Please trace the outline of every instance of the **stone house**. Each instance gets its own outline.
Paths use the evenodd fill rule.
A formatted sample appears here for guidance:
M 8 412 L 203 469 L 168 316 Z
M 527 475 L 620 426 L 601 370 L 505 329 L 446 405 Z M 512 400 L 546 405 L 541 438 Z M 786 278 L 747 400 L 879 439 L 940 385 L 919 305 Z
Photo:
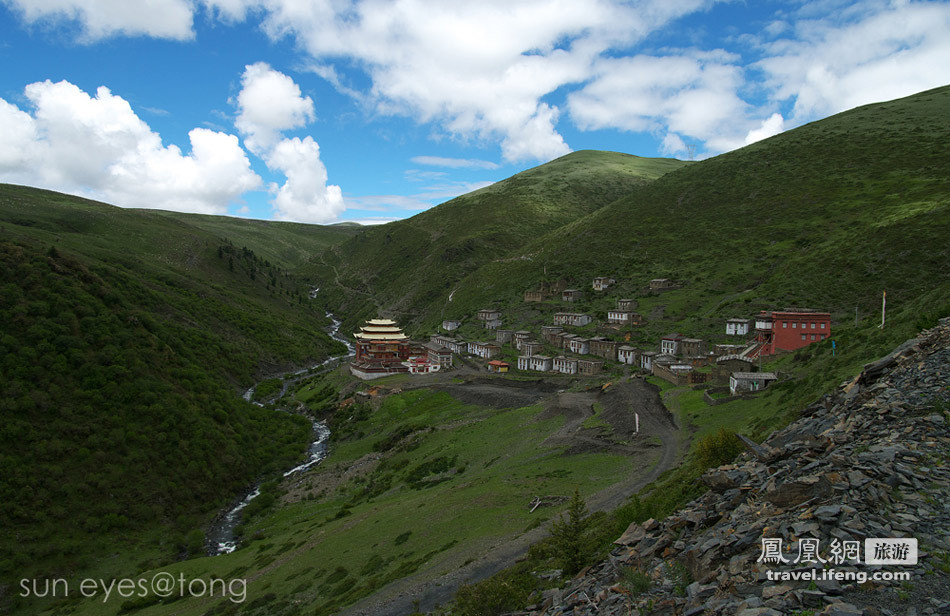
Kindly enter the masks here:
M 626 298 L 624 299 L 618 299 L 616 306 L 617 310 L 633 310 L 638 306 L 637 301 L 633 299 Z
M 672 288 L 674 284 L 670 279 L 664 278 L 658 278 L 650 280 L 649 286 L 651 290 L 663 290 Z
M 583 296 L 583 292 L 578 289 L 565 289 L 562 293 L 562 301 L 569 302 L 575 302 L 581 300 Z
M 459 328 L 462 322 L 458 320 L 444 320 L 442 323 L 442 328 L 447 331 L 453 331 Z
M 532 336 L 531 332 L 526 330 L 521 330 L 514 332 L 513 337 L 514 345 L 516 349 L 520 350 L 522 343 L 530 339 Z
M 593 279 L 592 284 L 592 288 L 596 291 L 603 291 L 616 282 L 615 279 L 607 277 L 598 277 Z
M 589 353 L 611 361 L 617 361 L 617 350 L 619 346 L 619 342 L 609 340 L 603 337 L 595 337 L 590 339 L 589 344 Z
M 730 377 L 730 394 L 735 395 L 738 393 L 759 391 L 767 387 L 779 378 L 775 373 L 767 372 L 735 372 Z
M 539 290 L 530 290 L 524 292 L 524 302 L 539 302 L 543 301 L 543 292 Z
M 602 360 L 582 359 L 578 359 L 578 372 L 581 374 L 590 376 L 599 374 L 601 371 L 604 363 Z
M 501 317 L 501 312 L 497 310 L 493 309 L 482 309 L 477 312 L 477 318 L 480 320 L 486 321 L 498 319 Z
M 496 343 L 501 344 L 511 343 L 513 339 L 514 330 L 505 329 L 496 329 Z
M 707 345 L 703 340 L 694 338 L 683 338 L 680 340 L 679 351 L 679 355 L 685 357 L 692 357 L 705 356 L 707 349 Z
M 563 332 L 563 328 L 559 326 L 548 325 L 548 326 L 541 326 L 541 336 L 544 341 L 554 346 L 560 346 L 559 335 Z
M 530 340 L 526 340 L 521 343 L 520 351 L 524 355 L 530 357 L 539 354 L 543 347 L 542 343 L 536 341 Z
M 502 325 L 502 321 L 499 319 L 489 319 L 484 322 L 485 328 L 491 330 L 497 330 Z

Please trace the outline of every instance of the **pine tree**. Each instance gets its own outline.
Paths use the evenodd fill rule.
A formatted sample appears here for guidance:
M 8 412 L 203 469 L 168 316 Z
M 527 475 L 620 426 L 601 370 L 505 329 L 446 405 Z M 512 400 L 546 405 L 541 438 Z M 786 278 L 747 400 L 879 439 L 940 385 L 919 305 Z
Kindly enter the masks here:
M 584 564 L 587 551 L 585 547 L 585 534 L 588 524 L 586 518 L 588 511 L 585 503 L 576 489 L 568 507 L 566 519 L 562 517 L 552 525 L 551 532 L 555 552 L 561 563 L 563 572 L 570 575 L 577 573 Z

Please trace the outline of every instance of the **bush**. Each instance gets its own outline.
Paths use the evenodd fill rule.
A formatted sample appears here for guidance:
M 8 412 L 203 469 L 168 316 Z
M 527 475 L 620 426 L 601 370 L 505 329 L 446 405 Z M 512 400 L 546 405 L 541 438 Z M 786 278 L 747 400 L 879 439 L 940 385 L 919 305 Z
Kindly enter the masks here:
M 499 575 L 473 585 L 463 585 L 457 593 L 454 613 L 460 616 L 495 616 L 515 610 L 527 604 L 529 596 L 536 589 L 536 579 L 527 572 L 516 570 Z
M 714 434 L 708 435 L 699 440 L 696 447 L 696 461 L 702 469 L 714 467 L 729 463 L 743 450 L 743 445 L 736 436 L 735 432 L 721 428 Z

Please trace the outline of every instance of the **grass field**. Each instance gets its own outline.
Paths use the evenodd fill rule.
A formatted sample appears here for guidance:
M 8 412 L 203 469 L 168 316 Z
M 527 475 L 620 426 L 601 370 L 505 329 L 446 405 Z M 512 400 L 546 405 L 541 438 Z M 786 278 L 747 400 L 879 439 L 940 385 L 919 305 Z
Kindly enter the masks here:
M 576 488 L 585 496 L 617 481 L 632 467 L 625 457 L 602 454 L 563 455 L 562 449 L 546 447 L 543 441 L 563 424 L 563 417 L 539 418 L 540 406 L 497 410 L 462 404 L 445 393 L 422 390 L 388 396 L 377 409 L 351 407 L 352 414 L 333 423 L 334 435 L 342 438 L 316 472 L 290 483 L 282 505 L 254 517 L 244 530 L 249 542 L 233 554 L 210 558 L 201 558 L 163 567 L 163 571 L 204 579 L 242 577 L 248 580 L 248 598 L 277 597 L 255 610 L 249 600 L 241 614 L 329 614 L 392 581 L 418 571 L 435 574 L 453 571 L 493 542 L 526 531 L 552 516 L 551 507 L 528 512 L 534 496 L 570 496 Z M 138 614 L 204 614 L 213 606 L 199 600 L 183 599 L 168 605 L 153 605 Z M 83 603 L 76 614 L 115 614 L 116 604 Z M 219 607 L 227 614 L 228 600 L 218 600 Z

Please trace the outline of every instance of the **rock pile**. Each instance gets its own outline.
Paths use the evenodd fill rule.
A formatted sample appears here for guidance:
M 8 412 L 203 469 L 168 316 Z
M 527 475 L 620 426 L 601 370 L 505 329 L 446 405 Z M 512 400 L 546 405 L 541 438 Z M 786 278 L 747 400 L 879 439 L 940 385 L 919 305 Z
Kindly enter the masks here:
M 858 378 L 804 410 L 801 418 L 758 445 L 753 442 L 736 463 L 709 470 L 702 478 L 709 491 L 666 520 L 634 524 L 619 538 L 608 560 L 583 572 L 565 588 L 548 591 L 526 615 L 675 615 L 805 616 L 950 615 L 950 364 L 950 319 L 943 319 L 938 326 L 909 341 L 881 360 L 868 365 Z M 920 558 L 917 565 L 867 565 L 865 538 L 916 538 Z M 909 580 L 875 579 L 909 572 Z M 846 549 L 860 546 L 857 560 Z

